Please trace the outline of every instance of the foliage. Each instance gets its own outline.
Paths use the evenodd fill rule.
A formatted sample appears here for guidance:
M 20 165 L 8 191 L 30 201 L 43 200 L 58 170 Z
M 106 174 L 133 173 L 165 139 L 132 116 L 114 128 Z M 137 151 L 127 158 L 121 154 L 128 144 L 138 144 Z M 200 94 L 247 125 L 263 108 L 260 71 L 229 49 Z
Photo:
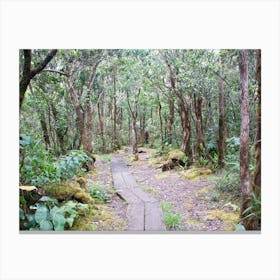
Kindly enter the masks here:
M 179 226 L 180 222 L 180 217 L 178 214 L 174 214 L 173 209 L 173 203 L 161 202 L 161 206 L 163 210 L 164 221 L 166 225 L 169 229 L 173 229 Z
M 93 161 L 84 151 L 80 150 L 74 150 L 70 151 L 67 155 L 62 155 L 57 159 L 50 153 L 46 150 L 39 140 L 33 140 L 31 137 L 21 133 L 20 148 L 21 156 L 20 179 L 23 184 L 29 183 L 36 186 L 40 186 L 51 183 L 58 182 L 71 178 L 75 175 L 79 176 L 86 170 L 84 167 L 87 163 Z
M 89 162 L 92 162 L 92 160 L 84 151 L 78 150 L 71 150 L 67 155 L 63 156 L 60 157 L 54 164 L 56 168 L 57 172 L 57 177 L 61 180 L 65 180 L 70 178 L 74 176 L 75 175 L 79 176 L 83 174 L 82 173 L 86 171 L 85 165 Z
M 251 200 L 252 202 L 250 206 L 244 210 L 242 214 L 243 216 L 242 221 L 246 219 L 251 220 L 253 219 L 258 221 L 260 227 L 261 215 L 261 193 L 257 198 L 256 195 L 253 193 L 251 193 Z
M 230 193 L 238 196 L 239 194 L 238 185 L 239 187 L 239 178 L 238 174 L 229 172 L 226 172 L 220 177 L 216 180 L 214 182 L 217 190 L 224 193 Z
M 20 219 L 26 221 L 22 224 L 26 229 L 33 230 L 51 231 L 49 230 L 62 231 L 68 229 L 72 227 L 75 219 L 79 216 L 79 211 L 84 211 L 88 210 L 88 205 L 76 202 L 71 200 L 59 206 L 58 200 L 47 196 L 43 196 L 35 205 L 30 206 L 31 212 L 25 216 L 23 211 L 20 207 Z
M 105 186 L 101 183 L 97 184 L 99 185 L 90 186 L 89 188 L 89 192 L 91 196 L 92 197 L 106 203 L 109 202 L 110 202 L 110 196 Z

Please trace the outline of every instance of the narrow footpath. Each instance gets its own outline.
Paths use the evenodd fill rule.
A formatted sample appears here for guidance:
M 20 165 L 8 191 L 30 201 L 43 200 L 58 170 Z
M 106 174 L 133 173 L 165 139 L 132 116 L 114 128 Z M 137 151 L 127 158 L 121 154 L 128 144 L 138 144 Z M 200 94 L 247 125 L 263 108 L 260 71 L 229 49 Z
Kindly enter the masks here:
M 122 197 L 128 204 L 127 211 L 127 231 L 165 231 L 166 228 L 163 222 L 163 216 L 161 207 L 159 201 L 154 197 L 138 188 L 138 186 L 134 178 L 129 171 L 127 166 L 123 160 L 117 155 L 112 158 L 111 163 L 112 171 L 113 183 L 118 195 Z

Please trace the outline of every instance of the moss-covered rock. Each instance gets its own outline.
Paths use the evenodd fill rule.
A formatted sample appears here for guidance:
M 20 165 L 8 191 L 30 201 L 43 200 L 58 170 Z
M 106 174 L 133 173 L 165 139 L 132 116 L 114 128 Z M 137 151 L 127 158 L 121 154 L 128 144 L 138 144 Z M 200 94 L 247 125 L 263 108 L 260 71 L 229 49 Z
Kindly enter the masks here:
M 186 157 L 185 153 L 179 149 L 175 149 L 177 150 L 173 150 L 168 153 L 168 161 L 172 161 L 176 160 L 174 161 L 184 162 L 184 161 Z
M 177 166 L 184 166 L 186 163 L 186 156 L 184 152 L 178 149 L 177 149 L 169 152 L 167 161 L 164 163 L 163 164 L 161 168 L 162 168 L 162 171 L 165 171 L 170 170 L 176 167 Z
M 211 169 L 204 168 L 200 168 L 195 166 L 191 166 L 188 170 L 184 171 L 183 171 L 182 175 L 183 177 L 188 179 L 191 180 L 197 179 L 199 177 L 208 176 L 206 175 L 211 175 L 212 173 Z
M 62 184 L 52 184 L 45 187 L 46 193 L 48 195 L 59 200 L 60 201 L 66 200 L 75 199 L 80 202 L 85 203 L 90 203 L 94 202 L 94 201 L 86 190 L 81 188 L 79 183 L 75 181 L 70 181 L 72 182 L 66 182 Z

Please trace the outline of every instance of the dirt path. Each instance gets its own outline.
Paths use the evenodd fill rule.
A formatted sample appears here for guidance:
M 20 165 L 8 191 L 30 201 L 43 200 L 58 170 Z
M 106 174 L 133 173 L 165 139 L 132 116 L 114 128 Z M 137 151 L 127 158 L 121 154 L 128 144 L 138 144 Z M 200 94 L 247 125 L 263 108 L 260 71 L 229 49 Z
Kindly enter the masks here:
M 127 231 L 162 231 L 166 230 L 166 229 L 163 223 L 162 211 L 161 209 L 160 202 L 156 199 L 150 194 L 141 190 L 133 177 L 128 170 L 127 166 L 120 156 L 114 156 L 111 161 L 112 167 L 112 174 L 114 186 L 118 194 L 128 203 L 127 212 Z
M 189 180 L 184 177 L 184 173 L 179 170 L 172 170 L 164 172 L 159 169 L 159 165 L 153 155 L 154 150 L 142 148 L 139 154 L 139 161 L 130 161 L 130 152 L 122 152 L 117 156 L 124 160 L 129 167 L 129 170 L 136 180 L 138 187 L 155 198 L 156 200 L 169 205 L 172 209 L 173 214 L 179 216 L 179 223 L 168 228 L 168 230 L 193 231 L 225 231 L 234 230 L 234 224 L 236 224 L 238 219 L 238 207 L 222 198 L 216 199 L 214 187 L 211 176 L 204 178 L 196 178 L 196 180 Z

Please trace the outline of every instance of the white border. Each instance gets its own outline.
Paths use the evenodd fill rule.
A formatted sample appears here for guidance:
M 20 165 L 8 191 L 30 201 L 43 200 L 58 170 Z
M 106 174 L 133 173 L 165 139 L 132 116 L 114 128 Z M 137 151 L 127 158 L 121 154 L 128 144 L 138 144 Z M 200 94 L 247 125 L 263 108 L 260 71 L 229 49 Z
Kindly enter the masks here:
M 279 220 L 279 76 L 279 1 L 154 1 L 150 2 L 108 1 L 99 2 L 81 1 L 62 2 L 20 1 L 1 1 L 1 134 L 1 197 L 1 226 L 0 273 L 1 279 L 187 279 L 279 279 Z M 62 48 L 262 48 L 262 86 L 263 124 L 262 128 L 263 182 L 263 214 L 261 235 L 104 235 L 19 235 L 18 230 L 18 191 L 17 187 L 18 181 L 18 54 L 18 48 L 54 48 Z

